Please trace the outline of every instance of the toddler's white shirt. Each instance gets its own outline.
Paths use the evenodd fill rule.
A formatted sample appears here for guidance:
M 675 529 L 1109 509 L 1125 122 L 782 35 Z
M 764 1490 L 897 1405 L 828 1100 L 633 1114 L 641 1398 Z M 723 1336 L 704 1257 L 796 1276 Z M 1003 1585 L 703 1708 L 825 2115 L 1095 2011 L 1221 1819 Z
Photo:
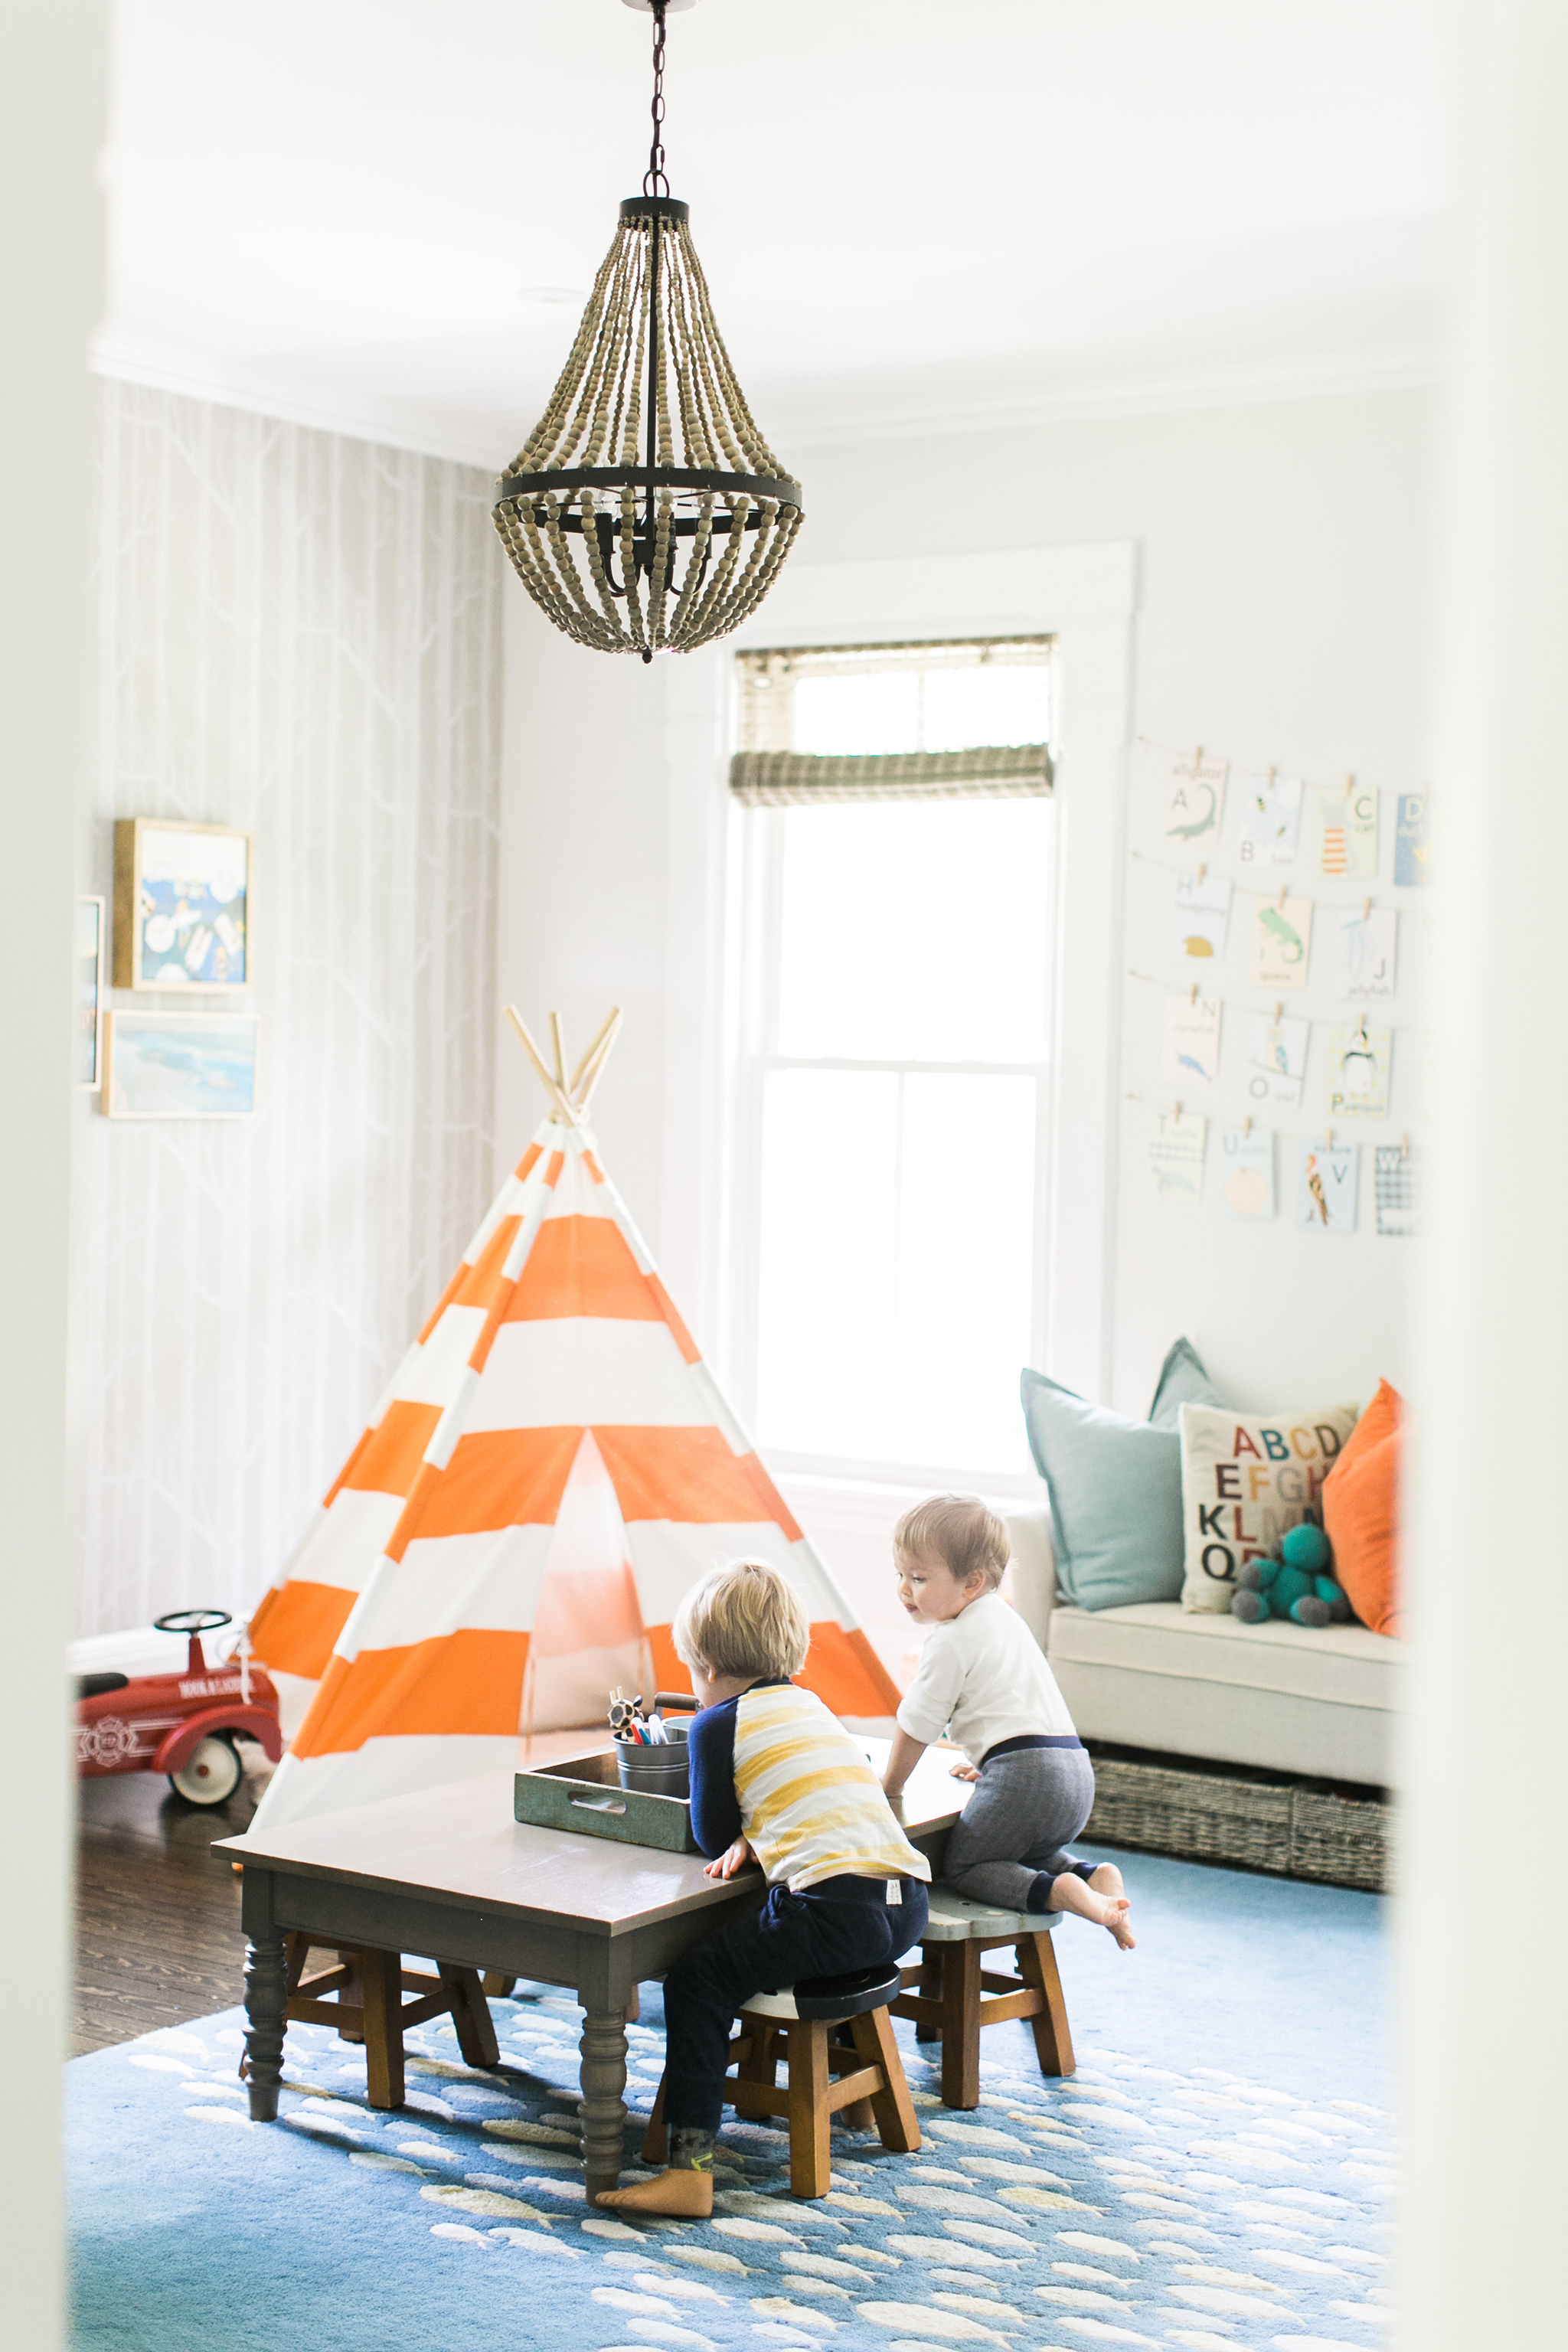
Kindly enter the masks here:
M 932 1625 L 927 1633 L 915 1678 L 897 1711 L 897 1723 L 912 1738 L 928 1744 L 947 1733 L 976 1767 L 990 1749 L 1004 1740 L 1025 1736 L 1072 1736 L 1076 1728 L 1044 1654 L 1011 1604 L 993 1591 L 968 1604 L 956 1617 Z

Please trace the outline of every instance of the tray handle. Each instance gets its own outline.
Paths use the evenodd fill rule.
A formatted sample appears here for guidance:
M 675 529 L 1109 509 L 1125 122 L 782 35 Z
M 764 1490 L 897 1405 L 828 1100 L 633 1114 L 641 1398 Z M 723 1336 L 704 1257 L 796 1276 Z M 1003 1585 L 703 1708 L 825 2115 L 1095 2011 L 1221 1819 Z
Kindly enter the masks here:
M 572 1806 L 598 1812 L 623 1815 L 626 1812 L 626 1802 L 610 1797 L 597 1798 L 572 1794 L 568 1801 Z

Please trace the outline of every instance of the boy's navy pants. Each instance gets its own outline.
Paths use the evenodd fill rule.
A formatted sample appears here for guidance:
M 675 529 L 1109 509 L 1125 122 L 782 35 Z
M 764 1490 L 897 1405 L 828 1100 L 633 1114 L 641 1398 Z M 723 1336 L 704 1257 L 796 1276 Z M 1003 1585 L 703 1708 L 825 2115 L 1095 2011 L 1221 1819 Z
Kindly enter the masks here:
M 775 1885 L 757 1914 L 736 1921 L 683 1955 L 668 1970 L 664 1991 L 667 2034 L 665 2119 L 668 2125 L 718 2132 L 722 2112 L 722 2086 L 733 2020 L 752 1994 L 784 1990 L 802 1979 L 837 1975 L 893 1962 L 920 1941 L 928 1920 L 928 1890 L 922 1882 L 907 1877 L 899 1881 L 901 1903 L 887 1902 L 888 1880 L 840 1875 L 797 1895 Z

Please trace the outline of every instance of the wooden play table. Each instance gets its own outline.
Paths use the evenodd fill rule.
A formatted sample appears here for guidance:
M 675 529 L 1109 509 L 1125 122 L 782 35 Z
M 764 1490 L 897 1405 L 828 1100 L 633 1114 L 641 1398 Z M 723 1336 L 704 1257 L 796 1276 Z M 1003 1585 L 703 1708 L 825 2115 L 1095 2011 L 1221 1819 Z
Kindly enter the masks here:
M 243 1866 L 249 2112 L 258 2122 L 277 2119 L 285 2024 L 287 1933 L 302 1932 L 316 1945 L 365 1946 L 572 1989 L 584 2011 L 580 2050 L 586 2192 L 616 2186 L 622 2160 L 627 2046 L 625 2016 L 638 1984 L 656 1976 L 726 1918 L 757 1906 L 764 1885 L 755 1867 L 725 1883 L 706 1878 L 700 1859 L 515 1822 L 511 1771 L 494 1771 L 414 1794 L 214 1843 Z M 925 1755 L 908 1783 L 900 1810 L 908 1835 L 938 1865 L 946 1833 L 969 1795 L 969 1785 L 950 1777 L 951 1752 L 937 1749 Z M 883 1769 L 887 1743 L 864 1742 L 875 1768 Z M 587 1753 L 599 1744 L 574 1735 L 574 1753 Z

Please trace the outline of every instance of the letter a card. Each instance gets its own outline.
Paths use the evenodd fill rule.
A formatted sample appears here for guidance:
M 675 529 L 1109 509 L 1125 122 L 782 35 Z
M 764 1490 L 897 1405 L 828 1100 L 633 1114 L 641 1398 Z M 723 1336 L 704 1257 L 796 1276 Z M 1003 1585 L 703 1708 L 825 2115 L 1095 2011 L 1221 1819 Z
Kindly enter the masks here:
M 1249 941 L 1248 981 L 1254 988 L 1300 989 L 1306 986 L 1313 902 L 1306 897 L 1292 898 L 1283 892 L 1277 898 L 1257 901 Z
M 1355 1228 L 1359 1146 L 1305 1140 L 1300 1144 L 1300 1187 L 1297 1224 L 1328 1233 L 1346 1234 Z
M 1228 766 L 1225 761 L 1205 761 L 1200 753 L 1175 759 L 1171 767 L 1163 825 L 1164 839 L 1179 846 L 1196 844 L 1207 850 L 1217 841 Z

